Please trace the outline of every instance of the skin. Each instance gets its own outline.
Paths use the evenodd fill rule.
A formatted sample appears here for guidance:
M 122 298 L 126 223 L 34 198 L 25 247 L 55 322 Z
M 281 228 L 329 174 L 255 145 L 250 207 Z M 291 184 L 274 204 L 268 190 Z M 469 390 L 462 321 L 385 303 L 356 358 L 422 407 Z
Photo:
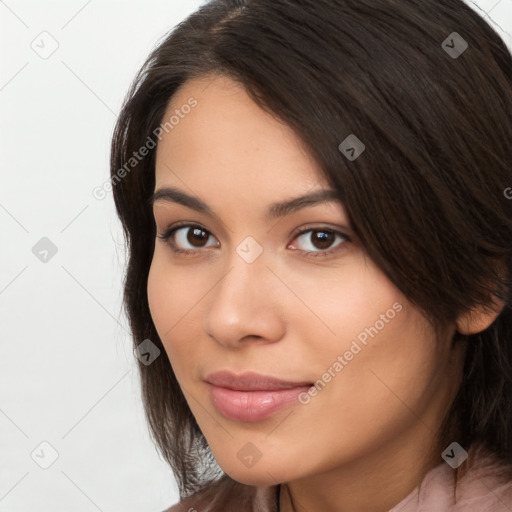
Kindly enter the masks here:
M 269 222 L 263 218 L 268 205 L 329 186 L 315 161 L 310 157 L 292 129 L 260 109 L 237 83 L 219 75 L 186 82 L 169 103 L 165 120 L 193 96 L 199 104 L 162 138 L 157 148 L 155 190 L 170 185 L 205 201 L 216 214 L 212 216 L 163 199 L 153 205 L 158 235 L 181 220 L 198 225 L 206 231 L 204 238 L 194 238 L 192 229 L 182 228 L 174 239 L 179 248 L 197 252 L 191 256 L 174 253 L 169 242 L 157 238 L 147 288 L 152 319 L 190 407 L 221 468 L 235 480 L 250 485 L 271 485 L 282 483 L 280 510 L 375 512 L 389 510 L 420 484 L 426 472 L 440 462 L 440 454 L 446 448 L 437 431 L 460 385 L 464 348 L 450 343 L 455 330 L 476 332 L 491 324 L 495 316 L 477 312 L 457 320 L 437 341 L 430 325 L 368 257 L 354 238 L 347 213 L 341 203 L 326 201 Z M 238 374 L 248 370 L 292 381 L 317 381 L 364 329 L 371 326 L 397 302 L 402 308 L 307 405 L 296 403 L 265 420 L 253 423 L 232 421 L 222 416 L 210 401 L 205 375 L 226 368 Z M 248 264 L 235 250 L 250 235 L 264 250 L 254 262 Z M 308 233 L 295 237 L 296 231 L 305 229 L 332 230 L 348 235 L 323 246 Z M 250 441 L 263 455 L 251 468 L 241 463 L 236 453 Z

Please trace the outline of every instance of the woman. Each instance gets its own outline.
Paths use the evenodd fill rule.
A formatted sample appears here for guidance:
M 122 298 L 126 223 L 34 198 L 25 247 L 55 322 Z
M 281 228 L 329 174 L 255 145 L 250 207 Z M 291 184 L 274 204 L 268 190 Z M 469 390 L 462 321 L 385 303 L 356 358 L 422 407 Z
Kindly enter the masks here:
M 512 222 L 512 59 L 508 49 L 493 29 L 460 0 L 212 0 L 183 22 L 152 52 L 130 90 L 113 137 L 111 167 L 115 203 L 125 231 L 129 254 L 124 299 L 140 363 L 143 400 L 152 435 L 178 480 L 181 501 L 168 511 L 383 511 L 512 511 L 512 310 L 511 306 Z

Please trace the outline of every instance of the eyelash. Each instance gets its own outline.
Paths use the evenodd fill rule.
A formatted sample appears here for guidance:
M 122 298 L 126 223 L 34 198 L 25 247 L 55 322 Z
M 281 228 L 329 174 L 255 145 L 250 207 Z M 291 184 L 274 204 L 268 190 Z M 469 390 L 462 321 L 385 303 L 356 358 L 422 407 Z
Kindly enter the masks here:
M 325 229 L 321 227 L 315 227 L 302 230 L 293 235 L 293 239 L 310 232 L 318 232 L 332 234 L 341 236 L 344 240 L 341 244 L 333 249 L 329 249 L 325 251 L 306 251 L 298 249 L 293 249 L 300 253 L 304 253 L 303 257 L 311 257 L 315 258 L 320 257 L 327 257 L 331 255 L 346 250 L 345 244 L 351 241 L 347 235 L 341 232 L 331 229 Z M 213 235 L 205 228 L 197 224 L 189 224 L 185 223 L 183 224 L 175 225 L 169 228 L 162 234 L 158 234 L 157 237 L 167 243 L 175 254 L 192 257 L 203 251 L 205 249 L 198 249 L 192 250 L 179 248 L 172 238 L 175 232 L 184 228 L 198 228 L 211 236 Z

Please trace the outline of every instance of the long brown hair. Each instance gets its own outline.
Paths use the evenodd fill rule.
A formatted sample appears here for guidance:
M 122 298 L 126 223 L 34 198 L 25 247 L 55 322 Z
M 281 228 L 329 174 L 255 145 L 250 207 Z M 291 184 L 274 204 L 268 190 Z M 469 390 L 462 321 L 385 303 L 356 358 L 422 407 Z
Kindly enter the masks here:
M 130 89 L 115 127 L 111 151 L 111 174 L 115 204 L 124 229 L 129 257 L 123 296 L 135 347 L 148 338 L 164 352 L 150 315 L 146 288 L 157 233 L 149 200 L 155 185 L 155 149 L 135 161 L 132 154 L 155 139 L 169 100 L 186 81 L 212 73 L 230 77 L 242 84 L 257 104 L 286 122 L 301 138 L 344 203 L 354 230 L 367 253 L 396 287 L 438 327 L 453 322 L 459 314 L 477 305 L 488 306 L 491 293 L 506 303 L 495 322 L 481 333 L 465 336 L 457 333 L 454 341 L 467 344 L 463 382 L 445 422 L 455 421 L 461 434 L 457 440 L 464 448 L 481 441 L 504 462 L 512 466 L 512 308 L 511 303 L 512 239 L 512 55 L 496 32 L 462 0 L 211 0 L 172 30 L 149 56 Z M 172 468 L 183 498 L 211 486 L 222 475 L 188 406 L 165 353 L 148 366 L 139 362 L 143 401 L 151 433 L 159 449 Z M 347 159 L 338 146 L 352 133 L 365 144 L 365 151 L 355 160 Z

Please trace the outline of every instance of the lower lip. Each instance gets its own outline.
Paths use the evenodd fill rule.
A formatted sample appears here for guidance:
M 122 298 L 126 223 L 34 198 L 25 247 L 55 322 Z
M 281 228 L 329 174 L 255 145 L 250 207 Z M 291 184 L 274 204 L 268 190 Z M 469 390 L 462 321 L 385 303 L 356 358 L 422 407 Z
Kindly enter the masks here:
M 220 413 L 228 419 L 251 422 L 263 420 L 286 407 L 298 401 L 298 395 L 309 390 L 311 386 L 304 386 L 290 389 L 255 391 L 238 391 L 209 384 L 210 392 L 210 396 L 215 406 Z

